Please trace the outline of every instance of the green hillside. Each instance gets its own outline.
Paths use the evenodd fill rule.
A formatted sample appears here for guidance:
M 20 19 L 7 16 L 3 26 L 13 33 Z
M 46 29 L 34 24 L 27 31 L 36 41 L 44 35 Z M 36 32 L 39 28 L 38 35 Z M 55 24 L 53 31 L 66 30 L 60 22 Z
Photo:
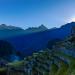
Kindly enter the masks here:
M 55 44 L 52 49 L 48 49 L 42 50 L 38 52 L 32 54 L 34 55 L 31 56 L 27 56 L 29 57 L 24 58 L 24 60 L 15 62 L 8 63 L 4 66 L 1 66 L 0 71 L 0 73 L 6 73 L 8 75 L 75 75 L 75 53 L 74 46 L 75 48 L 74 36 L 70 36 L 72 37 L 66 37 L 68 38 L 62 41 L 60 41 Z

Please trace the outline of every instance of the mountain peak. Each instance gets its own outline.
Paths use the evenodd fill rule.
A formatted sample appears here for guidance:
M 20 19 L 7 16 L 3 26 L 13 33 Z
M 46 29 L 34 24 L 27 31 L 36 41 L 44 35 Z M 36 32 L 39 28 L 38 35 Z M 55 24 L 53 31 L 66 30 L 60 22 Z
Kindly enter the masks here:
M 37 27 L 43 29 L 49 29 L 47 27 L 42 24 L 40 25 L 42 26 Z
M 6 26 L 6 24 L 1 24 L 1 26 Z
M 67 24 L 70 25 L 75 25 L 75 22 L 71 22 L 66 24 L 67 26 Z
M 64 25 L 61 26 L 61 28 L 67 27 L 71 28 L 69 27 L 75 27 L 75 22 L 72 22 L 68 23 Z
M 9 25 L 9 26 L 5 24 L 1 24 L 0 26 L 0 30 L 24 30 L 22 28 Z
M 42 23 L 42 25 L 38 27 L 30 27 L 24 31 L 28 32 L 39 32 L 47 30 L 49 28 L 45 27 Z
M 74 20 L 73 22 L 69 22 L 71 23 L 75 23 Z

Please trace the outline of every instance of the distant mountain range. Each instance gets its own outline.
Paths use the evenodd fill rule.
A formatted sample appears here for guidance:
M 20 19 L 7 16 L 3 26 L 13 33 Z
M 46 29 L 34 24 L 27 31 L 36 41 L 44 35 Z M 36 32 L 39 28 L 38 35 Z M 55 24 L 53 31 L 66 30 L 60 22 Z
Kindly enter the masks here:
M 13 26 L 9 25 L 11 26 L 7 26 L 6 24 L 1 24 L 0 26 L 0 30 L 24 30 L 22 28 Z
M 20 35 L 33 33 L 38 32 L 44 31 L 48 29 L 43 25 L 42 25 L 38 27 L 29 27 L 29 28 L 25 30 L 19 27 L 11 26 L 12 25 L 7 26 L 6 24 L 1 24 L 0 27 L 0 36 L 1 34 L 0 38 L 6 38 Z
M 0 27 L 0 35 L 1 41 L 2 39 L 7 41 L 11 43 L 15 49 L 23 53 L 25 54 L 23 55 L 27 55 L 26 56 L 31 54 L 36 51 L 38 51 L 42 49 L 45 49 L 46 48 L 49 41 L 58 39 L 61 40 L 62 40 L 68 36 L 71 35 L 71 30 L 74 25 L 75 27 L 75 22 L 71 22 L 71 23 L 66 24 L 62 26 L 59 28 L 55 28 L 49 29 L 44 26 L 45 25 L 38 26 L 40 27 L 35 27 L 29 28 L 25 30 L 22 29 L 17 27 L 2 25 Z
M 39 32 L 44 31 L 49 29 L 42 24 L 41 26 L 37 27 L 30 27 L 24 31 L 31 33 L 32 32 Z

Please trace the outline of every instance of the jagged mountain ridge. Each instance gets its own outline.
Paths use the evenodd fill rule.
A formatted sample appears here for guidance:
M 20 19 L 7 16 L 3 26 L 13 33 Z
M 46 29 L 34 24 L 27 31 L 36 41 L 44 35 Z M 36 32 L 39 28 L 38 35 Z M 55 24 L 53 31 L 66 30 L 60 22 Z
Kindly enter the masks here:
M 70 75 L 68 74 L 72 75 L 75 74 L 75 66 L 74 68 L 75 62 L 75 49 L 74 51 L 75 47 L 75 34 L 73 35 L 71 35 L 72 26 L 74 26 L 75 28 L 75 24 L 74 23 L 70 23 L 66 25 L 61 27 L 62 28 L 56 28 L 52 30 L 49 30 L 37 33 L 25 35 L 20 36 L 16 37 L 13 38 L 13 37 L 8 40 L 9 41 L 13 44 L 16 48 L 19 47 L 19 48 L 23 46 L 21 46 L 21 44 L 24 45 L 25 48 L 28 45 L 29 47 L 27 48 L 31 47 L 31 48 L 26 50 L 24 48 L 23 52 L 24 54 L 28 54 L 28 56 L 24 58 L 24 60 L 16 62 L 8 63 L 4 60 L 5 61 L 1 60 L 3 61 L 1 62 L 5 62 L 3 63 L 8 65 L 7 70 L 5 68 L 2 72 L 5 71 L 7 73 L 8 68 L 9 69 L 8 73 L 9 73 L 13 74 L 11 73 L 17 74 L 20 70 L 22 74 L 23 71 L 24 75 L 26 72 L 26 74 L 28 73 L 29 75 L 29 70 L 31 69 L 30 73 L 34 75 L 37 74 L 41 74 L 39 73 L 43 74 L 44 71 L 44 74 L 51 75 L 61 75 L 61 72 L 64 75 Z M 29 45 L 30 42 L 32 46 L 33 44 L 33 48 L 34 48 L 36 47 L 34 46 L 39 47 L 40 49 L 39 45 L 42 45 L 44 45 L 42 44 L 47 42 L 44 42 L 49 40 L 53 41 L 51 40 L 55 41 L 53 40 L 57 38 L 62 39 L 64 39 L 59 41 L 54 40 L 56 41 L 56 45 L 55 43 L 52 49 L 48 49 L 38 51 L 39 52 L 34 52 L 34 49 Z M 58 31 L 58 34 L 55 34 L 58 36 L 53 35 L 55 36 L 49 36 L 53 34 L 53 33 L 57 33 Z M 36 46 L 36 42 L 35 45 L 34 45 L 35 39 L 37 43 L 38 41 L 37 46 Z M 31 50 L 33 52 L 31 56 L 30 54 Z M 3 43 L 9 43 L 7 42 L 2 43 L 5 45 L 7 45 Z M 63 30 L 66 29 L 70 31 Z M 61 34 L 60 34 L 61 32 L 65 32 Z M 21 49 L 20 51 L 22 52 L 22 47 Z M 51 38 L 49 37 L 53 37 L 53 39 Z M 65 34 L 66 34 L 68 35 L 65 36 Z M 42 46 L 42 50 L 43 48 L 43 46 Z M 18 46 L 17 45 L 15 44 L 18 44 Z M 26 67 L 28 66 L 29 68 Z M 36 70 L 33 69 L 35 68 Z M 25 43 L 29 43 L 27 44 Z M 12 69 L 12 73 L 11 71 Z M 66 28 L 67 27 L 69 28 Z M 66 37 L 66 40 L 65 38 Z M 4 65 L 3 66 L 4 68 Z
M 0 38 L 6 38 L 11 37 L 18 36 L 26 34 L 35 33 L 35 32 L 39 32 L 47 30 L 47 29 L 44 25 L 38 26 L 40 27 L 35 27 L 29 28 L 25 30 L 19 27 L 11 26 L 12 25 L 7 26 L 6 24 L 1 24 L 0 27 L 0 34 L 1 34 Z M 7 34 L 7 35 L 6 36 L 6 34 Z
M 36 32 L 48 30 L 49 29 L 42 24 L 41 26 L 37 27 L 30 27 L 24 31 L 32 32 Z
M 0 26 L 0 30 L 24 30 L 22 28 L 9 25 L 8 27 L 6 24 L 1 24 Z
M 56 39 L 62 40 L 63 39 L 70 35 L 71 35 L 71 30 L 72 26 L 75 26 L 75 22 L 71 22 L 73 23 L 69 23 L 65 25 L 60 27 L 60 28 L 49 29 L 41 32 L 38 32 L 30 34 L 24 35 L 26 34 L 24 34 L 20 36 L 16 36 L 6 39 L 4 40 L 6 40 L 12 44 L 15 48 L 15 49 L 20 51 L 26 55 L 30 55 L 31 54 L 35 51 L 40 51 L 38 50 L 45 49 L 47 47 L 48 41 Z
M 15 49 L 20 51 L 26 55 L 32 54 L 32 52 L 36 51 L 40 51 L 38 50 L 43 49 L 47 47 L 48 41 L 52 40 L 57 39 L 61 40 L 65 38 L 71 34 L 71 30 L 72 26 L 75 26 L 75 22 L 71 22 L 73 23 L 69 23 L 65 25 L 64 25 L 59 28 L 48 29 L 44 31 L 41 31 L 29 34 L 25 34 L 24 29 L 23 31 L 21 30 L 23 32 L 18 31 L 18 34 L 16 30 L 16 34 L 14 36 L 15 31 L 11 31 L 11 30 L 8 32 L 7 30 L 7 33 L 5 31 L 4 33 L 3 30 L 2 29 L 0 34 L 3 34 L 1 36 L 4 34 L 6 35 L 4 36 L 8 35 L 7 36 L 11 34 L 11 35 L 12 36 L 13 34 L 13 37 L 11 37 L 6 38 L 6 37 L 0 39 L 6 40 L 11 43 L 14 47 Z M 8 33 L 11 33 L 9 34 L 7 34 Z

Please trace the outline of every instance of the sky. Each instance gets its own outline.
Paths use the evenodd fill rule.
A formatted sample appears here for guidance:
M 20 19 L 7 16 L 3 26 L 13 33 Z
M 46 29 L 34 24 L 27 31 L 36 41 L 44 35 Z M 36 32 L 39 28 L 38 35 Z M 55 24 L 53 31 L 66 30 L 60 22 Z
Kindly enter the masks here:
M 70 22 L 73 21 L 75 21 L 75 0 L 0 0 L 0 24 L 5 24 L 14 26 L 21 27 L 25 29 L 29 27 L 37 27 L 41 25 L 42 24 L 44 24 L 46 27 L 51 28 L 56 27 L 60 27 L 60 26 Z

